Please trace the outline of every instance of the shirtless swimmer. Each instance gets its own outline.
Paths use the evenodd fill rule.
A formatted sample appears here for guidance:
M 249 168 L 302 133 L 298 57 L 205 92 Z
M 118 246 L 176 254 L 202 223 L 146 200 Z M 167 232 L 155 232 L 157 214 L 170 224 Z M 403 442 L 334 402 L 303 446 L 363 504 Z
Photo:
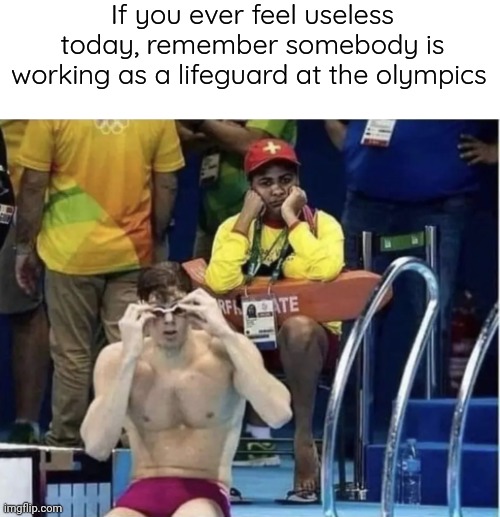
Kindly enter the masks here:
M 215 299 L 203 290 L 191 291 L 190 280 L 179 264 L 168 262 L 148 268 L 141 273 L 138 283 L 139 303 L 130 305 L 119 323 L 122 341 L 105 347 L 99 356 L 94 371 L 95 398 L 90 407 L 80 430 L 87 454 L 99 460 L 107 459 L 119 440 L 123 426 L 128 433 L 132 458 L 132 482 L 106 517 L 230 517 L 229 490 L 231 483 L 231 465 L 238 444 L 246 400 L 250 402 L 265 422 L 272 428 L 279 428 L 291 419 L 290 395 L 285 386 L 265 370 L 260 353 L 252 342 L 229 328 Z

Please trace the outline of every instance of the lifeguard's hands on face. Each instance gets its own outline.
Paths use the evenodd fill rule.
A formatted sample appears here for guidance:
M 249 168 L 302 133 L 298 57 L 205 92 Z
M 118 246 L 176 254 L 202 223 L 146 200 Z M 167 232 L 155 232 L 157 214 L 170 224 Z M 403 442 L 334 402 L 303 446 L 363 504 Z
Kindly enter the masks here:
M 265 205 L 262 197 L 253 190 L 249 190 L 246 194 L 243 206 L 235 225 L 234 230 L 247 236 L 251 223 L 261 215 L 265 209 Z
M 298 217 L 304 207 L 307 203 L 307 197 L 305 192 L 297 186 L 293 186 L 290 190 L 288 196 L 281 207 L 282 216 L 285 221 L 289 226 L 298 220 Z
M 264 202 L 261 196 L 253 190 L 249 190 L 246 194 L 242 210 L 242 214 L 251 219 L 255 219 L 263 212 L 264 208 Z
M 188 315 L 194 319 L 200 328 L 215 337 L 221 337 L 232 332 L 222 313 L 217 301 L 205 291 L 202 289 L 197 289 L 182 299 L 176 306 L 185 311 Z
M 151 307 L 146 304 L 130 304 L 118 324 L 121 336 L 125 357 L 132 359 L 136 359 L 142 354 L 144 343 L 144 327 L 147 322 L 155 317 L 151 311 Z

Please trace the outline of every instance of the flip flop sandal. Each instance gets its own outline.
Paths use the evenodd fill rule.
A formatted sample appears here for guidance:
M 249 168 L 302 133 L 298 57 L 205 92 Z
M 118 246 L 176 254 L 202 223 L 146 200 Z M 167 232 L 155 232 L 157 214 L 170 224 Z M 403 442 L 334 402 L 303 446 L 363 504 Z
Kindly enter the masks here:
M 248 505 L 252 504 L 252 502 L 248 500 L 244 499 L 240 491 L 235 488 L 231 488 L 230 491 L 230 501 L 231 505 Z
M 322 504 L 318 492 L 311 491 L 305 490 L 292 490 L 287 492 L 287 495 L 285 499 L 277 499 L 276 503 L 284 505 L 315 505 Z

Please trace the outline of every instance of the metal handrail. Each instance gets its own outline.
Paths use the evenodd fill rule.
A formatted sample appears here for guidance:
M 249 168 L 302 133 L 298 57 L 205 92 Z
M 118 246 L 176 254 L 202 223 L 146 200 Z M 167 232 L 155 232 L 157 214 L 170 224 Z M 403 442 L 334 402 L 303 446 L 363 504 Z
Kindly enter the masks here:
M 479 371 L 492 340 L 498 328 L 498 303 L 496 303 L 490 312 L 482 328 L 479 336 L 475 344 L 465 370 L 459 391 L 453 417 L 449 449 L 447 472 L 447 492 L 449 517 L 462 517 L 460 489 L 461 473 L 461 453 L 467 412 L 472 393 Z
M 386 271 L 371 296 L 363 311 L 357 319 L 347 341 L 339 361 L 328 403 L 325 420 L 323 442 L 321 476 L 323 510 L 325 517 L 338 517 L 335 498 L 333 478 L 336 435 L 341 403 L 350 371 L 358 351 L 359 345 L 368 326 L 380 303 L 395 280 L 402 272 L 410 270 L 421 274 L 427 282 L 427 287 L 430 295 L 425 314 L 418 332 L 403 377 L 403 381 L 408 375 L 408 366 L 414 355 L 418 361 L 421 356 L 438 308 L 438 285 L 436 276 L 430 267 L 422 260 L 410 257 L 404 257 L 395 260 Z M 395 465 L 393 452 L 390 457 L 386 456 L 384 471 L 392 473 L 387 484 L 384 476 L 385 502 L 389 493 L 393 505 L 394 492 Z M 401 430 L 401 414 L 408 400 L 403 400 L 404 404 L 396 404 L 396 431 L 389 441 L 393 448 L 392 441 L 399 442 Z M 412 370 L 410 382 L 412 382 L 416 371 Z M 393 514 L 391 507 L 389 515 Z
M 397 396 L 394 404 L 388 436 L 384 461 L 381 503 L 381 517 L 392 517 L 394 512 L 394 494 L 397 460 L 402 429 L 404 422 L 404 415 L 411 392 L 417 370 L 425 350 L 428 345 L 434 322 L 438 313 L 439 303 L 439 287 L 436 275 L 430 266 L 421 261 L 410 264 L 407 269 L 417 272 L 425 279 L 427 287 L 427 305 L 405 366 Z
M 369 324 L 363 333 L 362 350 L 358 357 L 360 369 L 358 373 L 357 398 L 358 396 L 358 420 L 359 426 L 356 444 L 354 463 L 354 491 L 355 499 L 360 500 L 366 500 L 366 448 L 369 443 L 370 437 L 370 410 L 372 402 L 371 399 L 372 394 L 371 383 L 372 374 L 371 369 L 370 355 L 373 345 L 373 328 Z M 363 232 L 362 236 L 363 242 L 363 267 L 369 271 L 373 271 L 373 244 L 371 232 Z
M 426 399 L 429 400 L 434 396 L 435 396 L 438 389 L 438 380 L 441 386 L 442 379 L 437 380 L 436 357 L 436 351 L 439 341 L 437 334 L 440 329 L 440 324 L 436 333 L 436 324 L 434 327 L 429 337 L 429 342 L 427 346 L 426 373 Z M 437 228 L 434 226 L 425 226 L 426 260 L 427 264 L 439 275 L 438 267 L 437 248 Z

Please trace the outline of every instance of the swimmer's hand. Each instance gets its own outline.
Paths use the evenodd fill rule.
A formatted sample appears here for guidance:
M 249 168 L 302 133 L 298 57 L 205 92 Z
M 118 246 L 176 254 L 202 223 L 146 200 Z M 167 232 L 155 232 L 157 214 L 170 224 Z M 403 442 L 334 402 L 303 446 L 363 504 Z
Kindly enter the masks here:
M 146 304 L 130 304 L 127 308 L 124 315 L 118 323 L 125 355 L 130 358 L 136 359 L 141 355 L 144 344 L 144 327 L 147 322 L 155 317 L 151 311 L 151 307 Z
M 232 331 L 225 319 L 219 306 L 215 298 L 202 289 L 197 289 L 182 299 L 176 306 L 185 311 L 189 317 L 193 319 L 200 328 L 214 337 L 219 337 L 226 335 Z

